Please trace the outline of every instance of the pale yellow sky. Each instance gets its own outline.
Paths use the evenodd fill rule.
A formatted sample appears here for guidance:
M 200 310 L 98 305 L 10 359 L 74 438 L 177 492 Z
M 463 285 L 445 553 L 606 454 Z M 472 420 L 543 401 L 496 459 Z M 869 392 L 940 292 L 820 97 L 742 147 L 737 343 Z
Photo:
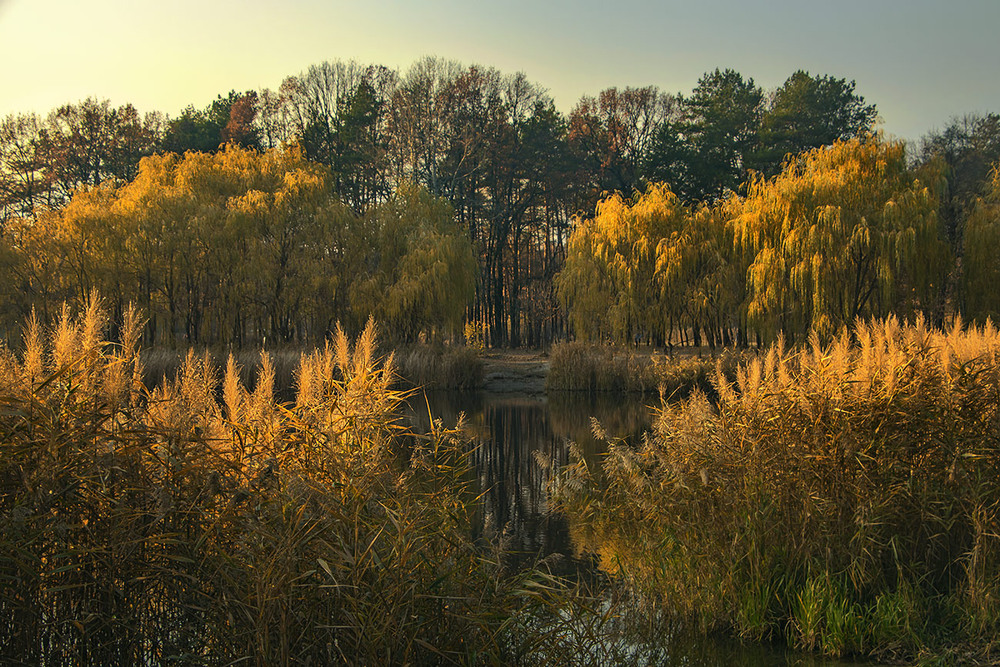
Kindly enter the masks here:
M 567 112 L 583 94 L 594 94 L 609 86 L 656 85 L 669 92 L 689 93 L 703 72 L 730 66 L 767 88 L 776 87 L 797 68 L 857 80 L 857 91 L 879 107 L 887 132 L 913 140 L 953 115 L 1000 110 L 999 58 L 995 34 L 1000 22 L 1000 0 L 842 0 L 836 3 L 787 0 L 753 3 L 742 0 L 621 0 L 617 2 L 508 0 L 501 2 L 367 0 L 283 0 L 175 0 L 171 2 L 127 0 L 0 0 L 0 116 L 25 111 L 47 112 L 58 105 L 91 96 L 175 115 L 188 103 L 200 107 L 227 91 L 277 87 L 283 78 L 324 60 L 354 60 L 405 69 L 421 56 L 432 55 L 526 73 L 530 79 L 549 89 L 559 107 Z

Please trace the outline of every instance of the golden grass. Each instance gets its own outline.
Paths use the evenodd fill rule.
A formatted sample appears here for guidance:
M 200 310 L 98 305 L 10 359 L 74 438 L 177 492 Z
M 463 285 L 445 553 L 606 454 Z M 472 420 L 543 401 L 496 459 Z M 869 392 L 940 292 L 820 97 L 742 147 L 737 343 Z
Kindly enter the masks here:
M 739 352 L 727 351 L 716 357 L 685 356 L 671 357 L 657 353 L 649 354 L 622 347 L 572 342 L 553 345 L 550 357 L 550 368 L 546 388 L 553 390 L 600 392 L 661 393 L 672 400 L 686 397 L 696 390 L 714 398 L 713 376 L 720 362 L 724 373 L 732 377 L 738 362 L 744 357 Z
M 927 650 L 941 651 L 965 642 L 988 648 L 1000 631 L 1000 336 L 993 326 L 963 328 L 958 321 L 946 331 L 932 330 L 922 320 L 906 326 L 893 319 L 859 324 L 829 345 L 821 345 L 815 335 L 802 349 L 788 350 L 779 342 L 767 354 L 741 364 L 734 380 L 717 373 L 718 406 L 698 394 L 679 404 L 663 404 L 652 436 L 638 450 L 612 442 L 600 476 L 582 461 L 564 470 L 554 490 L 558 502 L 603 559 L 604 566 L 704 630 L 727 628 L 747 638 L 785 637 L 792 645 L 833 654 L 862 653 L 911 658 Z
M 392 353 L 394 357 L 394 388 L 457 389 L 467 390 L 482 388 L 484 365 L 479 351 L 473 347 L 417 344 L 404 347 Z M 310 356 L 314 351 L 289 348 L 266 351 L 266 355 L 272 367 L 275 389 L 279 396 L 293 398 L 298 387 L 298 377 L 303 355 Z M 142 351 L 144 377 L 147 387 L 154 387 L 166 379 L 174 379 L 183 364 L 185 355 L 173 349 L 156 348 Z M 240 350 L 221 354 L 217 351 L 207 351 L 215 365 L 225 365 L 230 355 L 234 359 L 240 380 L 247 386 L 255 386 L 263 356 L 260 351 Z M 340 370 L 335 364 L 331 371 L 336 375 Z
M 341 332 L 327 348 L 300 356 L 294 402 L 276 402 L 271 357 L 263 355 L 252 390 L 241 378 L 240 363 L 230 356 L 221 372 L 208 354 L 189 353 L 173 377 L 148 390 L 138 348 L 140 318 L 130 311 L 118 345 L 102 342 L 103 316 L 95 298 L 78 321 L 67 309 L 52 333 L 42 331 L 34 318 L 28 323 L 22 352 L 0 351 L 0 661 L 49 664 L 467 664 L 574 660 L 573 653 L 603 641 L 586 628 L 591 599 L 562 586 L 537 569 L 506 573 L 493 553 L 471 543 L 471 517 L 477 502 L 469 493 L 465 444 L 457 432 L 436 428 L 429 436 L 402 438 L 394 417 L 401 395 L 392 389 L 393 362 L 377 359 L 373 324 L 353 346 Z M 581 641 L 566 645 L 569 627 Z
M 430 389 L 451 389 L 472 390 L 482 388 L 484 380 L 484 363 L 481 357 L 481 349 L 470 346 L 415 345 L 399 350 L 396 355 L 397 373 L 403 386 Z
M 577 342 L 554 344 L 550 354 L 550 367 L 546 386 L 548 390 L 631 392 L 656 391 L 657 381 L 653 366 L 648 357 L 635 354 L 628 350 L 615 347 Z

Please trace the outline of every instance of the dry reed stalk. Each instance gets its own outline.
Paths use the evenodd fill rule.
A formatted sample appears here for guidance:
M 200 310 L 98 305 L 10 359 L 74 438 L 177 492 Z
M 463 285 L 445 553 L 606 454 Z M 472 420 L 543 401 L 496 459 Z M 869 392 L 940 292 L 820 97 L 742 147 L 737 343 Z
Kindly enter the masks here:
M 393 426 L 401 393 L 392 390 L 392 360 L 377 360 L 373 323 L 353 346 L 341 332 L 333 346 L 303 356 L 298 371 L 299 401 L 283 405 L 274 400 L 268 356 L 252 393 L 242 383 L 237 362 L 230 356 L 222 378 L 210 355 L 189 352 L 174 377 L 149 390 L 144 386 L 136 347 L 140 322 L 130 314 L 118 346 L 101 342 L 101 314 L 93 301 L 80 322 L 66 308 L 51 339 L 29 322 L 24 356 L 0 355 L 15 381 L 0 394 L 0 660 L 42 664 L 304 664 L 471 664 L 550 660 L 564 663 L 601 638 L 601 625 L 588 626 L 587 601 L 536 569 L 508 574 L 472 543 L 470 524 L 476 501 L 466 487 L 469 476 L 464 442 L 457 432 L 441 429 L 412 443 Z M 570 627 L 581 637 L 579 646 L 564 643 Z
M 719 399 L 714 407 L 700 393 L 680 404 L 663 404 L 654 434 L 640 450 L 612 445 L 600 478 L 577 465 L 566 469 L 554 490 L 562 507 L 591 536 L 607 567 L 705 629 L 726 628 L 750 637 L 781 636 L 787 628 L 790 643 L 836 655 L 856 652 L 906 657 L 932 646 L 942 651 L 951 642 L 987 643 L 998 632 L 1000 567 L 1000 463 L 1000 335 L 992 325 L 934 330 L 921 319 L 909 325 L 890 319 L 859 323 L 826 346 L 814 335 L 802 348 L 789 351 L 780 342 L 765 354 L 740 365 L 733 379 L 720 370 L 714 377 Z

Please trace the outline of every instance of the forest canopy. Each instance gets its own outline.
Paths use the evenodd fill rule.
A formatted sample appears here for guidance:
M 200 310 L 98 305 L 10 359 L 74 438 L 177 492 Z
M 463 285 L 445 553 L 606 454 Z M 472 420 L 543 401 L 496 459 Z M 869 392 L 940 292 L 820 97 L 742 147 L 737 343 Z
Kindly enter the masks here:
M 323 62 L 285 79 L 277 90 L 229 91 L 203 107 L 189 106 L 174 118 L 90 98 L 49 112 L 11 115 L 0 122 L 0 327 L 10 340 L 31 309 L 50 319 L 62 302 L 98 289 L 121 308 L 131 300 L 150 310 L 147 343 L 250 344 L 264 340 L 302 341 L 322 337 L 337 320 L 354 332 L 374 313 L 399 340 L 453 335 L 467 322 L 493 346 L 543 345 L 569 337 L 636 342 L 746 343 L 816 327 L 830 332 L 856 316 L 922 312 L 938 321 L 955 312 L 979 319 L 1000 311 L 986 287 L 996 218 L 994 170 L 1000 157 L 1000 115 L 963 116 L 925 137 L 914 151 L 877 134 L 877 108 L 857 93 L 854 81 L 799 70 L 770 92 L 732 68 L 707 71 L 690 94 L 665 92 L 654 86 L 609 88 L 561 112 L 544 88 L 520 74 L 426 57 L 404 71 L 352 62 Z
M 93 290 L 101 294 L 121 313 L 130 302 L 141 306 L 149 317 L 146 333 L 149 342 L 221 343 L 239 346 L 250 342 L 322 339 L 340 323 L 353 331 L 374 314 L 397 340 L 412 340 L 419 333 L 454 333 L 460 326 L 464 306 L 472 297 L 476 276 L 471 244 L 454 222 L 449 203 L 418 186 L 403 184 L 392 197 L 358 216 L 332 192 L 329 168 L 306 159 L 297 147 L 258 152 L 230 144 L 218 153 L 161 154 L 142 159 L 135 180 L 79 190 L 64 208 L 42 212 L 36 219 L 17 218 L 6 229 L 5 270 L 21 282 L 8 282 L 7 308 L 35 308 L 47 319 L 51 306 L 63 300 L 84 300 Z

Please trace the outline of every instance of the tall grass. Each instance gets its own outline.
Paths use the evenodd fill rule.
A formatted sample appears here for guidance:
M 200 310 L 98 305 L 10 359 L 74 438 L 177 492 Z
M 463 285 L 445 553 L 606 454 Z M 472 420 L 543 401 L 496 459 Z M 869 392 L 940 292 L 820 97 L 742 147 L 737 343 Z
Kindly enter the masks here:
M 153 388 L 164 382 L 176 378 L 191 348 L 184 350 L 162 347 L 141 350 L 140 355 L 143 371 L 143 377 L 146 387 Z M 266 354 L 272 367 L 275 391 L 280 396 L 294 396 L 296 377 L 303 350 L 299 348 L 283 348 L 281 349 L 268 349 Z M 253 387 L 260 372 L 263 355 L 259 349 L 241 349 L 228 352 L 210 348 L 201 348 L 195 354 L 207 355 L 213 366 L 225 367 L 231 355 L 238 366 L 240 381 L 247 387 Z
M 643 354 L 627 348 L 572 342 L 553 345 L 550 357 L 550 369 L 546 384 L 549 390 L 587 391 L 592 393 L 601 392 L 660 393 L 672 399 L 682 398 L 697 390 L 714 397 L 713 377 L 719 362 L 726 376 L 733 377 L 738 363 L 743 357 L 739 353 L 728 351 L 717 357 L 707 358 L 687 356 L 674 358 L 658 354 Z
M 472 390 L 482 388 L 484 381 L 484 364 L 478 348 L 471 346 L 449 346 L 424 344 L 411 346 L 397 351 L 395 355 L 398 367 L 397 374 L 403 386 L 430 389 L 451 389 Z
M 939 331 L 889 320 L 857 325 L 826 347 L 814 337 L 804 349 L 788 350 L 779 343 L 761 357 L 741 365 L 733 383 L 720 373 L 716 375 L 717 408 L 701 394 L 660 408 L 654 432 L 639 449 L 613 443 L 600 471 L 590 470 L 583 459 L 563 470 L 553 489 L 557 502 L 610 571 L 702 631 L 725 629 L 747 638 L 784 638 L 793 646 L 836 655 L 858 653 L 907 658 L 966 644 L 996 658 L 993 638 L 1000 634 L 1000 336 L 992 325 Z
M 482 388 L 484 380 L 484 365 L 478 349 L 472 347 L 417 344 L 394 350 L 394 388 L 457 389 L 467 390 Z M 143 375 L 147 387 L 154 387 L 165 379 L 172 379 L 176 377 L 184 361 L 185 353 L 165 347 L 142 351 Z M 273 369 L 275 390 L 280 395 L 293 395 L 302 350 L 286 349 L 268 350 L 267 355 Z M 232 353 L 238 367 L 241 381 L 248 386 L 253 386 L 261 366 L 261 353 L 243 349 Z M 225 365 L 228 356 L 215 351 L 205 350 L 214 364 Z
M 607 346 L 573 342 L 554 345 L 550 354 L 550 365 L 546 385 L 547 390 L 602 391 L 655 391 L 656 384 L 649 361 L 630 352 Z
M 274 397 L 274 367 L 266 354 L 250 390 L 234 357 L 220 371 L 208 355 L 189 353 L 175 377 L 147 391 L 137 346 L 142 324 L 136 312 L 128 312 L 118 345 L 102 342 L 104 317 L 95 299 L 78 320 L 66 308 L 54 331 L 46 333 L 33 318 L 26 328 L 23 352 L 0 352 L 0 661 L 34 664 L 400 664 L 485 663 L 574 659 L 563 638 L 569 625 L 584 633 L 588 599 L 560 586 L 538 569 L 505 573 L 492 553 L 475 547 L 468 536 L 476 500 L 467 493 L 468 468 L 464 444 L 455 432 L 437 427 L 427 437 L 402 439 L 394 416 L 401 395 L 392 389 L 393 360 L 376 360 L 374 325 L 352 346 L 342 333 L 332 345 L 300 357 L 294 402 L 279 404 Z

